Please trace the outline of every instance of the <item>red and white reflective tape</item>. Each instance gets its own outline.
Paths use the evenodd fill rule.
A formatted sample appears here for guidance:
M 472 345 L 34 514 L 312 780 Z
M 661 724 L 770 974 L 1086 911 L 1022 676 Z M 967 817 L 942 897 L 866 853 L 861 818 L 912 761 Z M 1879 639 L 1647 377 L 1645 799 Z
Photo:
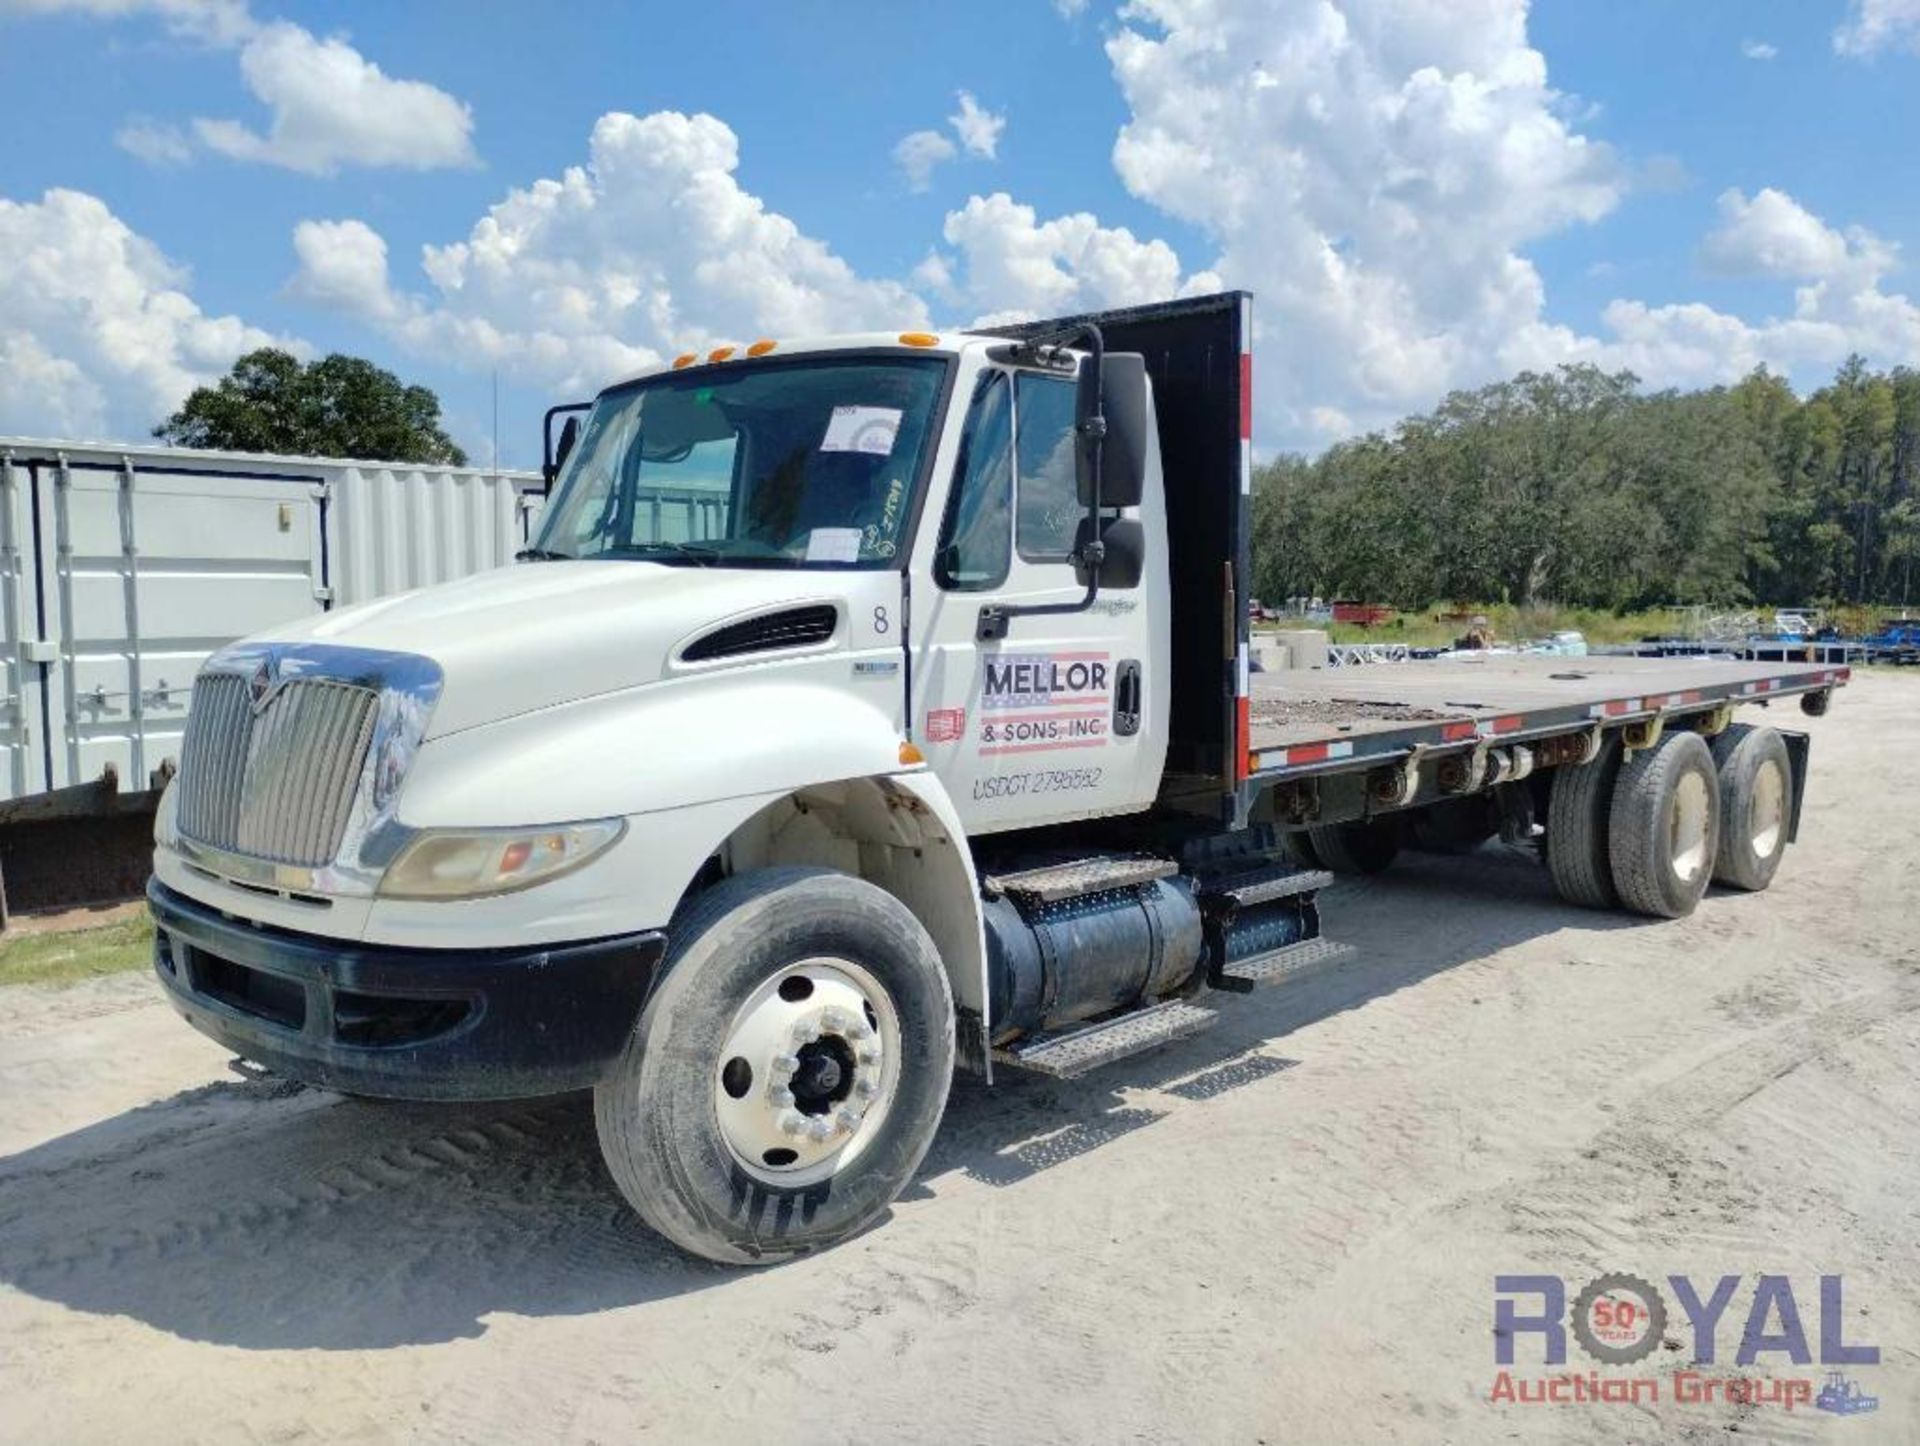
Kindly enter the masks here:
M 1663 695 L 1650 695 L 1646 700 L 1647 710 L 1657 710 L 1664 707 L 1672 707 L 1699 703 L 1702 695 L 1695 690 Z
M 1469 719 L 1443 724 L 1441 731 L 1442 741 L 1449 742 L 1465 741 L 1478 737 L 1478 725 Z
M 1780 685 L 1780 679 L 1767 679 L 1743 683 L 1740 688 L 1742 696 L 1749 696 L 1776 691 Z
M 1589 717 L 1602 718 L 1618 717 L 1643 711 L 1641 699 L 1627 699 L 1610 701 L 1594 705 L 1589 710 Z
M 1242 495 L 1250 495 L 1252 482 L 1252 430 L 1253 408 L 1252 373 L 1253 368 L 1251 306 L 1244 297 L 1240 303 L 1241 323 L 1239 393 L 1241 469 L 1240 480 Z
M 1518 715 L 1509 715 L 1479 722 L 1477 726 L 1477 735 L 1483 737 L 1491 737 L 1518 731 L 1523 727 L 1523 718 Z
M 1277 750 L 1269 750 L 1258 755 L 1258 762 L 1261 768 L 1274 768 L 1298 766 L 1350 757 L 1353 752 L 1353 743 L 1349 741 L 1304 744 Z
M 1257 770 L 1251 749 L 1250 706 L 1250 663 L 1247 643 L 1243 640 L 1238 644 L 1236 659 L 1236 689 L 1235 754 L 1238 777 L 1243 780 Z
M 1850 668 L 1843 667 L 1836 670 L 1829 671 L 1822 674 L 1822 681 L 1829 684 L 1844 683 L 1850 679 Z

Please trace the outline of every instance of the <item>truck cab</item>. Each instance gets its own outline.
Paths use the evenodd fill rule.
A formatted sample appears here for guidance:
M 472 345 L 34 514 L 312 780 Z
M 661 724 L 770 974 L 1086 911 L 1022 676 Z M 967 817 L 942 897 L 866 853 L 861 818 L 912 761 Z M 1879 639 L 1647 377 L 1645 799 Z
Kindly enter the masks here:
M 151 902 L 158 981 L 190 1024 L 268 1070 L 345 1093 L 420 1099 L 500 1099 L 592 1088 L 601 1150 L 620 1189 L 648 1223 L 689 1250 L 729 1263 L 776 1259 L 841 1241 L 883 1213 L 931 1144 L 955 1067 L 1075 1074 L 1213 1024 L 1221 1000 L 1335 964 L 1344 952 L 1321 937 L 1316 892 L 1336 872 L 1380 867 L 1417 812 L 1527 842 L 1548 810 L 1568 898 L 1669 914 L 1691 908 L 1712 870 L 1729 767 L 1754 818 L 1745 875 L 1763 888 L 1797 814 L 1803 759 L 1771 737 L 1731 751 L 1718 784 L 1702 738 L 1724 730 L 1734 674 L 1659 696 L 1638 681 L 1528 674 L 1526 704 L 1451 701 L 1456 671 L 1394 675 L 1380 705 L 1260 694 L 1248 669 L 1251 298 L 1229 294 L 995 331 L 762 340 L 690 354 L 609 386 L 562 431 L 539 535 L 514 566 L 290 624 L 223 649 L 196 678 L 178 774 L 158 808 Z M 1606 806 L 1631 790 L 1634 852 L 1607 874 Z M 1747 687 L 1828 696 L 1832 674 L 1747 679 Z M 1630 753 L 1666 760 L 1650 784 Z

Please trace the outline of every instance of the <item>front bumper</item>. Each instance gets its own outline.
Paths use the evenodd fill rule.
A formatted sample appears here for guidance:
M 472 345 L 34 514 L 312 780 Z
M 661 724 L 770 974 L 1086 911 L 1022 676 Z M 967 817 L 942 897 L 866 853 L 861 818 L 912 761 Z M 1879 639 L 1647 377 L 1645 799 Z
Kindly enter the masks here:
M 194 1027 L 238 1054 L 295 1080 L 351 1093 L 407 1099 L 470 1100 L 521 1098 L 588 1087 L 603 1077 L 627 1042 L 667 943 L 657 930 L 580 943 L 493 950 L 451 950 L 373 946 L 240 922 L 151 880 L 147 891 L 156 927 L 154 969 L 172 1004 Z

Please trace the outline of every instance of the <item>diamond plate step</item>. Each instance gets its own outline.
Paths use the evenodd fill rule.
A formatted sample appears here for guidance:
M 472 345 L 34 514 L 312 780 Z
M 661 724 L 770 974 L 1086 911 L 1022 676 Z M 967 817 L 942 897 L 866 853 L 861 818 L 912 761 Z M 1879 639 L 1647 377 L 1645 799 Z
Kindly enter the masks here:
M 1061 1078 L 1073 1078 L 1127 1056 L 1198 1033 L 1218 1022 L 1216 1013 L 1183 1000 L 1171 1000 L 1105 1022 L 1044 1036 L 994 1053 L 996 1059 L 1009 1065 Z
M 1323 938 L 1315 938 L 1284 946 L 1278 949 L 1236 960 L 1224 966 L 1214 982 L 1216 988 L 1238 992 L 1249 992 L 1254 989 L 1298 980 L 1344 959 L 1355 952 L 1353 947 Z
M 1009 896 L 1023 902 L 1048 903 L 1129 887 L 1173 876 L 1178 866 L 1170 860 L 1150 857 L 1097 857 L 1001 875 L 988 875 L 982 885 L 989 897 Z
M 1229 875 L 1211 880 L 1203 886 L 1203 897 L 1230 899 L 1236 906 L 1244 908 L 1329 887 L 1336 882 L 1334 874 L 1321 870 L 1297 870 L 1286 874 L 1260 871 Z

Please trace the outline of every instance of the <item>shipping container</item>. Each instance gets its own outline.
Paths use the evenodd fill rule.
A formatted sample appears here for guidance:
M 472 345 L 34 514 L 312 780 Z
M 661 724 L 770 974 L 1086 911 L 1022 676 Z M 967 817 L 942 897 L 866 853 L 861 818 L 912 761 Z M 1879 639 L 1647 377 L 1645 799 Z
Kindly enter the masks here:
M 111 768 L 121 791 L 145 790 L 165 760 L 176 759 L 193 679 L 208 654 L 235 638 L 319 611 L 450 580 L 512 561 L 545 497 L 536 473 L 0 437 L 0 801 L 95 783 Z

